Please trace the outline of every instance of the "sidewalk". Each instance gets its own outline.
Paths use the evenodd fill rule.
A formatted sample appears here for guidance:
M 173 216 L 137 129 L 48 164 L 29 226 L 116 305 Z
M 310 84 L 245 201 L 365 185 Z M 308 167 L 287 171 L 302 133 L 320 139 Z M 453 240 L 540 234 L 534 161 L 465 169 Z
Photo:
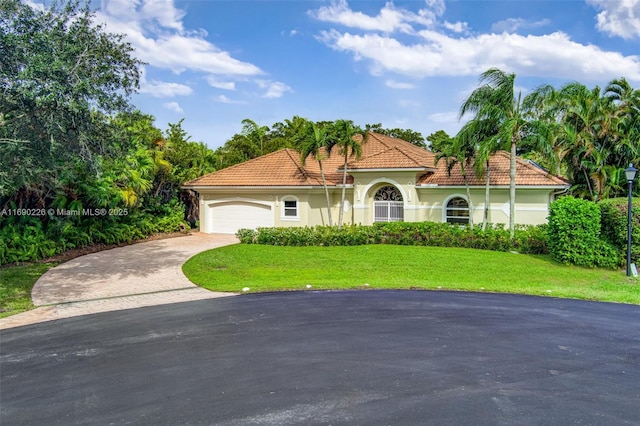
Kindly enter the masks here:
M 32 299 L 37 309 L 0 319 L 0 330 L 41 322 L 89 314 L 235 295 L 231 293 L 216 293 L 197 287 L 184 276 L 181 269 L 184 262 L 197 253 L 210 249 L 236 243 L 238 239 L 232 235 L 194 233 L 186 236 L 130 245 L 79 257 L 47 271 L 35 284 L 32 291 Z

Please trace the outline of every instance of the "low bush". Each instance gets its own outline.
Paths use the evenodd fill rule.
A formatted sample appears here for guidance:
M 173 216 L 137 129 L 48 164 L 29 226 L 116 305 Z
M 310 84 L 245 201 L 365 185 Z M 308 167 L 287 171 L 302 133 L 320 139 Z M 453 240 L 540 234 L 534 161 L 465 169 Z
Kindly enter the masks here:
M 547 239 L 546 225 L 520 227 L 516 232 L 516 237 L 512 242 L 509 233 L 502 225 L 489 226 L 486 230 L 433 222 L 391 222 L 389 223 L 377 223 L 371 226 L 353 225 L 339 228 L 326 226 L 308 227 L 290 227 L 247 229 L 240 229 L 236 234 L 242 244 L 257 244 L 283 246 L 347 246 L 371 244 L 386 244 L 473 248 L 500 251 L 515 251 L 531 254 L 547 253 L 546 239 Z
M 552 203 L 550 208 L 548 234 L 548 248 L 553 259 L 561 263 L 589 267 L 600 267 L 615 268 L 620 266 L 620 258 L 619 254 L 612 244 L 605 240 L 601 239 L 601 217 L 599 205 L 590 201 L 567 196 L 559 199 Z
M 601 236 L 614 246 L 618 251 L 626 264 L 627 239 L 628 207 L 628 198 L 617 198 L 613 199 L 602 200 L 599 204 L 601 212 Z M 632 262 L 637 264 L 640 260 L 640 198 L 635 198 L 632 202 L 632 243 L 631 252 Z

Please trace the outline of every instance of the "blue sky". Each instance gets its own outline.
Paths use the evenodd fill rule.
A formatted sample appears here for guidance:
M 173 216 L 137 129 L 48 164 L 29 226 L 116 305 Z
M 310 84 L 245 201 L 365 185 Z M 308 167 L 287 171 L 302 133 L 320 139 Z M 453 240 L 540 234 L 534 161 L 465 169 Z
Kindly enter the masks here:
M 347 118 L 360 125 L 379 122 L 389 128 L 410 128 L 426 135 L 441 129 L 453 134 L 462 126 L 457 116 L 460 104 L 477 85 L 479 74 L 493 66 L 517 74 L 516 85 L 524 94 L 544 82 L 558 86 L 571 81 L 604 87 L 611 79 L 624 76 L 636 87 L 640 87 L 640 0 L 530 1 L 357 1 L 335 0 L 326 1 L 96 0 L 98 22 L 105 22 L 109 31 L 125 34 L 139 58 L 146 62 L 140 93 L 132 98 L 135 107 L 155 116 L 158 128 L 184 118 L 184 129 L 195 139 L 215 149 L 240 130 L 244 117 L 268 126 L 298 114 L 314 121 Z

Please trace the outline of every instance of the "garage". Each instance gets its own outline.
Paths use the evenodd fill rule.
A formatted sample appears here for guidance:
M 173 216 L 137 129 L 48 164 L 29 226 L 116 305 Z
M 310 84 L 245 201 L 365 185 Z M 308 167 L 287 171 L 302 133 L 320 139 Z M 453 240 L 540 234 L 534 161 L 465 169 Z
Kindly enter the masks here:
M 238 229 L 246 228 L 253 229 L 260 227 L 270 227 L 274 226 L 274 221 L 272 209 L 270 205 L 247 202 L 242 202 L 234 201 L 207 205 L 206 228 L 207 233 L 235 234 Z

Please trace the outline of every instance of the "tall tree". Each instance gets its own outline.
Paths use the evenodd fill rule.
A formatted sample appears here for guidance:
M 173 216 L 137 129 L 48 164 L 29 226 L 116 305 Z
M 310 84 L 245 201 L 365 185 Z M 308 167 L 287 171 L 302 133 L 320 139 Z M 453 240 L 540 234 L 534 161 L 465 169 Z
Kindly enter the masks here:
M 347 173 L 348 159 L 351 157 L 359 158 L 362 153 L 362 148 L 361 143 L 366 143 L 367 134 L 361 129 L 353 124 L 351 120 L 340 119 L 336 121 L 333 127 L 332 140 L 334 145 L 339 148 L 339 153 L 344 156 L 341 202 L 338 223 L 338 227 L 341 227 L 343 223 L 345 204 Z
M 460 118 L 468 113 L 474 114 L 471 126 L 478 124 L 477 129 L 487 133 L 480 134 L 480 140 L 489 146 L 500 146 L 510 150 L 510 184 L 509 201 L 510 205 L 509 226 L 512 239 L 515 235 L 515 207 L 516 153 L 518 145 L 527 132 L 528 122 L 523 115 L 521 93 L 515 94 L 515 74 L 505 72 L 496 68 L 492 68 L 483 73 L 480 78 L 480 86 L 472 92 L 468 99 L 463 102 L 460 111 Z
M 0 170 L 12 170 L 10 174 L 0 173 L 0 203 L 21 197 L 32 201 L 38 198 L 43 203 L 50 198 L 69 164 L 80 158 L 95 175 L 99 167 L 99 156 L 111 153 L 110 141 L 106 140 L 108 121 L 105 116 L 129 108 L 128 96 L 138 89 L 140 61 L 132 57 L 133 49 L 120 35 L 107 33 L 102 25 L 96 25 L 88 1 L 53 2 L 49 10 L 41 10 L 19 0 L 2 0 L 0 4 L 0 93 L 0 147 Z
M 317 160 L 319 166 L 326 199 L 329 226 L 333 226 L 331 206 L 330 198 L 325 176 L 322 162 L 329 154 L 331 150 L 331 142 L 325 128 L 313 122 L 308 122 L 304 136 L 298 144 L 300 147 L 302 165 L 305 165 L 307 157 L 311 156 Z
M 243 127 L 241 133 L 253 142 L 257 150 L 255 157 L 265 155 L 265 144 L 269 130 L 269 126 L 260 126 L 254 121 L 247 118 L 242 120 Z

